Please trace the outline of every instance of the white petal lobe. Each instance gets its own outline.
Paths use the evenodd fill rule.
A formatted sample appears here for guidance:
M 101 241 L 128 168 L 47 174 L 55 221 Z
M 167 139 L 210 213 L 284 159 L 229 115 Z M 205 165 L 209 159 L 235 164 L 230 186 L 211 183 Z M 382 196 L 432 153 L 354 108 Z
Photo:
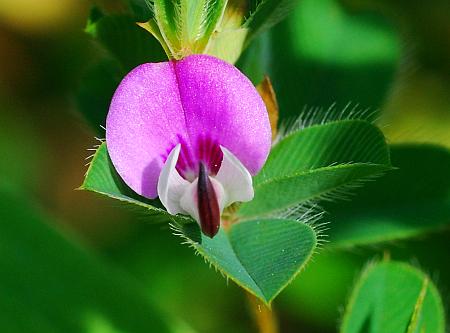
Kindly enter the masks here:
M 191 184 L 182 177 L 181 177 L 176 169 L 176 166 L 182 145 L 179 144 L 173 148 L 168 157 L 162 169 L 159 177 L 157 189 L 158 195 L 162 203 L 166 208 L 169 213 L 174 215 L 178 213 L 188 213 L 180 204 L 181 198 Z
M 229 150 L 222 146 L 221 147 L 223 154 L 223 158 L 221 166 L 217 174 L 214 178 L 223 186 L 224 193 L 222 196 L 222 202 L 221 208 L 227 207 L 229 205 L 234 202 L 244 202 L 252 200 L 254 196 L 254 192 L 252 184 L 252 178 L 250 173 L 234 154 L 232 154 Z
M 184 211 L 192 217 L 199 223 L 200 223 L 198 210 L 197 195 L 197 188 L 198 178 L 197 178 L 191 183 L 190 183 L 183 194 L 180 199 L 180 205 Z

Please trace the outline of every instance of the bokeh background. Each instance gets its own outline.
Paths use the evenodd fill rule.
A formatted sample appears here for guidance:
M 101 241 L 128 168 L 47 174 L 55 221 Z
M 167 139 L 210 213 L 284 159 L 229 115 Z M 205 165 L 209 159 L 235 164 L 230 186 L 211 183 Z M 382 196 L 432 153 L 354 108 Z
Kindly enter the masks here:
M 139 332 L 149 322 L 133 322 L 135 310 L 141 311 L 151 324 L 163 319 L 180 332 L 250 332 L 254 330 L 245 295 L 232 282 L 228 282 L 211 268 L 164 225 L 152 225 L 145 216 L 115 202 L 90 193 L 75 190 L 82 182 L 91 148 L 102 131 L 100 117 L 96 128 L 92 128 L 80 112 L 80 91 L 87 85 L 86 76 L 97 51 L 84 29 L 94 2 L 77 0 L 0 0 L 0 326 L 2 332 Z M 238 62 L 256 84 L 264 72 L 271 77 L 280 105 L 280 117 L 285 121 L 293 118 L 303 110 L 316 107 L 327 108 L 334 103 L 339 110 L 349 103 L 374 112 L 383 131 L 391 143 L 408 142 L 433 143 L 450 148 L 450 3 L 446 0 L 419 1 L 357 0 L 301 0 L 288 18 L 253 42 Z M 413 262 L 432 275 L 447 305 L 450 285 L 449 250 L 449 229 L 416 239 L 394 242 L 379 246 L 333 251 L 324 246 L 308 268 L 280 296 L 274 304 L 283 332 L 335 332 L 355 278 L 367 261 L 386 252 L 394 258 Z M 121 1 L 106 0 L 94 3 L 109 12 L 122 11 Z M 80 263 L 84 260 L 90 261 L 87 269 Z M 54 320 L 61 331 L 48 323 Z

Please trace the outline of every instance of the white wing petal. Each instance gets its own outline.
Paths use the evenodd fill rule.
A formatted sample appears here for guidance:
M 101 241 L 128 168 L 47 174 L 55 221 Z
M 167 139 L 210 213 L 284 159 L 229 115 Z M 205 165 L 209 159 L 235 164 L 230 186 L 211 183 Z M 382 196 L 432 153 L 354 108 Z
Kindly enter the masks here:
M 225 201 L 222 207 L 226 207 L 232 203 L 237 201 L 244 202 L 252 200 L 254 196 L 254 192 L 252 184 L 252 178 L 249 172 L 236 156 L 233 155 L 229 150 L 222 146 L 221 147 L 223 154 L 223 158 L 221 166 L 217 174 L 214 178 L 223 186 Z
M 176 169 L 176 166 L 180 152 L 181 145 L 179 144 L 173 148 L 168 157 L 161 171 L 158 182 L 157 189 L 158 195 L 162 203 L 166 208 L 169 213 L 174 215 L 178 213 L 187 213 L 180 204 L 181 198 L 187 189 L 191 184 L 181 176 Z

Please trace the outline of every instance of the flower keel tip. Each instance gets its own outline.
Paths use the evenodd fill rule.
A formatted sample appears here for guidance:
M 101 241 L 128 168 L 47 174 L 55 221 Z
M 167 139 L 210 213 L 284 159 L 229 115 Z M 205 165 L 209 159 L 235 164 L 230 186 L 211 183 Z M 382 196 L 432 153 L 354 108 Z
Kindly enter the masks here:
M 217 197 L 213 186 L 204 164 L 200 163 L 198 180 L 197 185 L 197 197 L 199 221 L 203 233 L 212 239 L 217 233 L 220 226 L 220 210 Z

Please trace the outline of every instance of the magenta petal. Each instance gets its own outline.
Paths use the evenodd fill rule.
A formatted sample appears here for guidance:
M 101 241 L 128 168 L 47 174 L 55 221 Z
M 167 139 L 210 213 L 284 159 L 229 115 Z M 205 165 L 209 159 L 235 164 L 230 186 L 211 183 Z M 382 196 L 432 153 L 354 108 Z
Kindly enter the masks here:
M 173 147 L 180 141 L 180 137 L 186 139 L 185 121 L 180 102 L 177 83 L 170 62 L 163 63 L 150 63 L 141 65 L 129 73 L 120 84 L 113 97 L 106 122 L 106 140 L 109 154 L 117 171 L 124 181 L 136 192 L 147 197 L 153 198 L 157 197 L 157 184 L 159 175 L 165 160 Z
M 265 105 L 252 83 L 235 67 L 214 57 L 201 55 L 187 57 L 175 64 L 181 99 L 186 115 L 186 120 L 189 136 L 193 145 L 195 139 L 204 135 L 209 135 L 234 154 L 252 174 L 257 173 L 265 162 L 271 145 L 271 130 Z
M 200 159 L 212 163 L 212 170 L 218 162 L 219 145 L 224 146 L 234 154 L 252 174 L 257 173 L 266 160 L 271 144 L 271 130 L 266 110 L 263 102 L 251 82 L 233 66 L 213 57 L 204 55 L 193 55 L 177 62 L 153 63 L 141 65 L 127 75 L 117 89 L 112 100 L 106 123 L 106 139 L 109 153 L 112 161 L 119 174 L 130 187 L 139 194 L 152 198 L 157 197 L 157 181 L 163 165 L 168 155 L 175 145 L 181 143 L 181 152 L 178 167 L 182 171 L 195 170 Z

